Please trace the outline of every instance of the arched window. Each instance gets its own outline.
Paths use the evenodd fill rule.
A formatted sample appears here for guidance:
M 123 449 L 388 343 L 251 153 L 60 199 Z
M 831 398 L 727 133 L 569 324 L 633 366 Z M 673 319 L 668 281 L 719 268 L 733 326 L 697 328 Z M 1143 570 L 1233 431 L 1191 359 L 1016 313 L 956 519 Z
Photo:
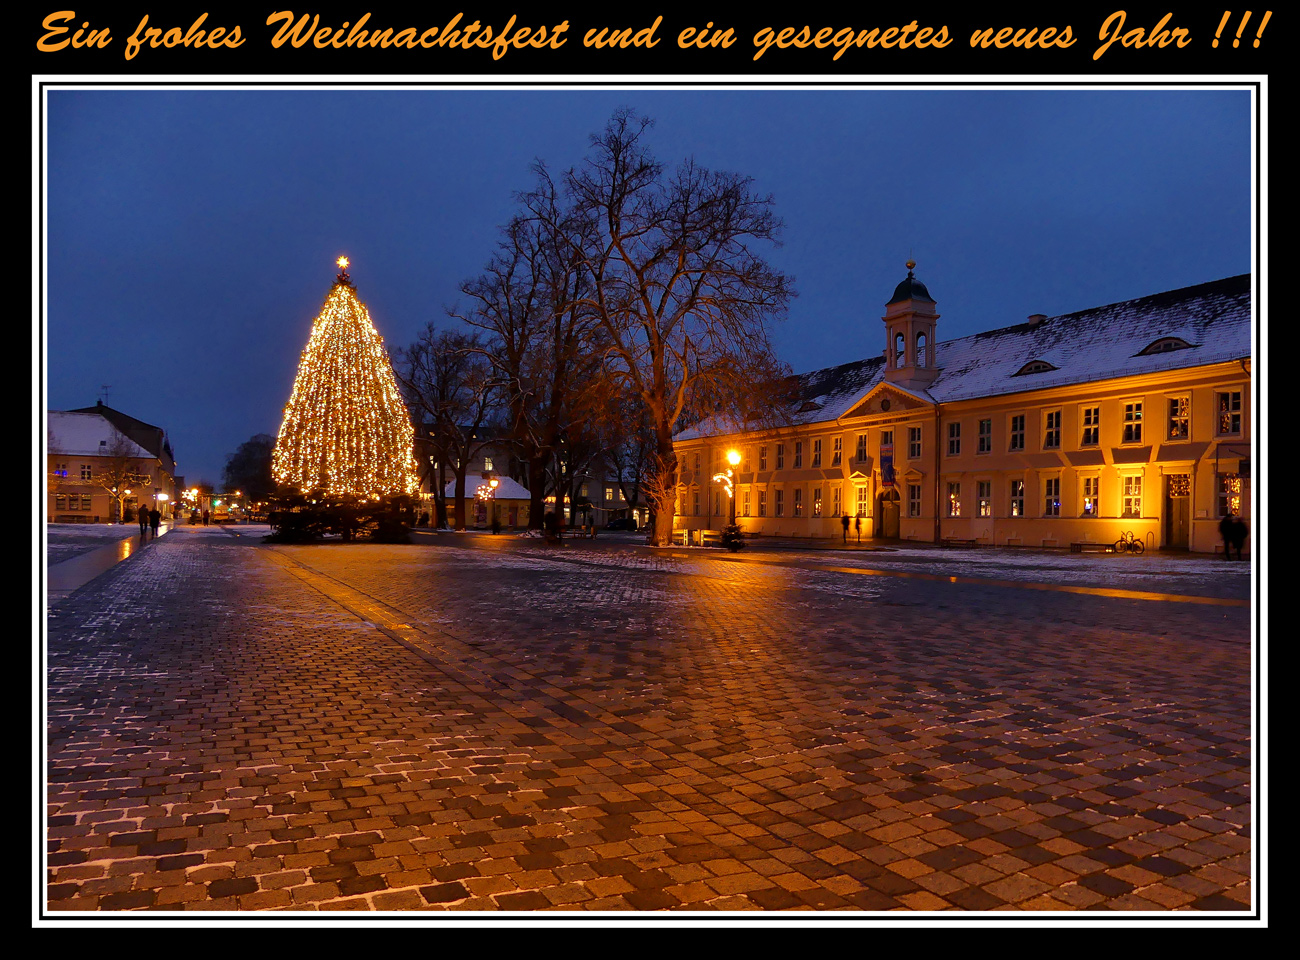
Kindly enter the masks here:
M 895 345 L 894 366 L 897 367 L 904 365 L 905 355 L 905 338 L 902 332 L 896 334 L 895 339 Z
M 1050 371 L 1059 369 L 1046 361 L 1038 360 L 1028 362 L 1015 374 L 1016 376 L 1032 374 Z
M 1138 355 L 1150 355 L 1191 348 L 1193 345 L 1178 337 L 1165 337 L 1155 341 L 1140 351 Z
M 919 332 L 916 338 L 916 365 L 920 367 L 926 366 L 926 356 L 927 340 L 925 332 Z

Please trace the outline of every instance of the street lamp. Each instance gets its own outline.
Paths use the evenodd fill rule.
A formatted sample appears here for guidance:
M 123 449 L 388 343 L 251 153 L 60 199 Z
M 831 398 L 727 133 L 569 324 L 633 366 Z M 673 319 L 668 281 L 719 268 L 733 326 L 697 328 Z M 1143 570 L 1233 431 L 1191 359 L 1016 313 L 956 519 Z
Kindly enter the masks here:
M 727 452 L 726 458 L 730 466 L 725 473 L 714 474 L 713 480 L 725 486 L 730 503 L 729 515 L 730 519 L 728 527 L 723 531 L 722 544 L 733 552 L 743 546 L 743 537 L 736 523 L 736 509 L 734 491 L 734 484 L 735 468 L 740 464 L 741 456 L 737 450 L 733 449 Z

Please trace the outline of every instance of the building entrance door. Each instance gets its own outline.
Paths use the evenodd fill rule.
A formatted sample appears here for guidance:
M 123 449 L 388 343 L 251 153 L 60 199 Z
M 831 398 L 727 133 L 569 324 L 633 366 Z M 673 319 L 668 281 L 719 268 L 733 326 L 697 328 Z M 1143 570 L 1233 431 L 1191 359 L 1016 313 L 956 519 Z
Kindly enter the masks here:
M 900 534 L 900 507 L 899 496 L 896 490 L 890 488 L 880 494 L 877 513 L 880 520 L 877 536 L 890 539 L 897 539 Z
M 1189 546 L 1189 529 L 1190 477 L 1186 475 L 1166 475 L 1166 484 L 1164 545 L 1168 548 L 1187 550 Z

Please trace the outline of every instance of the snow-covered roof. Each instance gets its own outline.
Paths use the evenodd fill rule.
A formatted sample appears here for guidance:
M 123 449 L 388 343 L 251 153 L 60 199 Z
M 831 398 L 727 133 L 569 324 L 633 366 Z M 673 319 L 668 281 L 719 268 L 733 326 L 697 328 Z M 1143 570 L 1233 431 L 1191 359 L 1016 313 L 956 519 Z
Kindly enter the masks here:
M 52 455 L 60 454 L 72 456 L 110 456 L 116 453 L 115 444 L 124 441 L 126 446 L 124 451 L 127 456 L 154 460 L 154 455 L 120 432 L 104 417 L 95 413 L 49 411 L 47 415 L 48 432 L 47 437 L 48 452 Z
M 925 389 L 891 387 L 928 401 L 949 402 L 1175 370 L 1243 359 L 1251 355 L 1251 275 L 1247 274 L 1045 319 L 1037 323 L 1023 323 L 936 344 L 937 378 Z M 797 425 L 833 421 L 847 413 L 885 377 L 884 354 L 870 358 L 795 376 L 796 412 L 792 420 Z M 675 439 L 686 440 L 737 432 L 727 423 L 709 420 L 682 431 Z M 1192 347 L 1149 354 L 1140 352 L 1156 341 L 1177 336 Z M 1058 369 L 1017 375 L 1030 361 L 1046 361 Z
M 531 495 L 529 491 L 517 482 L 507 477 L 499 476 L 495 496 L 496 500 L 529 500 Z M 481 475 L 467 474 L 465 484 L 465 497 L 471 498 L 475 497 L 479 486 L 489 481 Z M 453 480 L 446 485 L 444 496 L 450 498 L 455 498 L 455 481 Z

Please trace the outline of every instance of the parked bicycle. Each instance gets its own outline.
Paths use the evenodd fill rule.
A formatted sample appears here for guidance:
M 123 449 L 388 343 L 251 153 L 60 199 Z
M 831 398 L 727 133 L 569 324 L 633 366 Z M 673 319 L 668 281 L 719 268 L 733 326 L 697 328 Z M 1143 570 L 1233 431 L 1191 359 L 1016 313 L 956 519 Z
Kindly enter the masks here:
M 1142 554 L 1145 548 L 1142 540 L 1134 535 L 1132 531 L 1125 531 L 1113 546 L 1116 553 L 1123 553 Z

